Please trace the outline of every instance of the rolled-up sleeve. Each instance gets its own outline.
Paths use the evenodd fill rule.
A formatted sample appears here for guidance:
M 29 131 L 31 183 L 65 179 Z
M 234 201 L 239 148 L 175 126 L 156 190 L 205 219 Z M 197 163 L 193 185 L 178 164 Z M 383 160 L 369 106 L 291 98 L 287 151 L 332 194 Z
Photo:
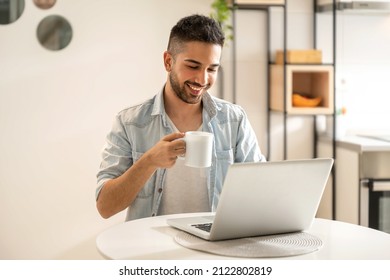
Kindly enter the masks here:
M 102 159 L 99 170 L 97 174 L 97 185 L 95 197 L 97 199 L 99 195 L 102 188 L 107 181 L 111 179 L 116 178 L 123 174 L 133 163 L 131 146 L 128 139 L 125 128 L 121 119 L 119 115 L 115 118 L 111 130 L 107 136 L 105 145 L 102 152 Z

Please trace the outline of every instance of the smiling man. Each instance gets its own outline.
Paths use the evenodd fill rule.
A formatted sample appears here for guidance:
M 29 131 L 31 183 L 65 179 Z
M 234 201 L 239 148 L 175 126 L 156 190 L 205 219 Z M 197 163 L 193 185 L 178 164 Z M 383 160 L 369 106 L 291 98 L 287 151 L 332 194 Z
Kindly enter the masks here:
M 266 161 L 260 151 L 256 137 L 243 109 L 238 106 L 211 96 L 208 91 L 216 81 L 224 42 L 224 36 L 219 24 L 212 19 L 201 15 L 193 15 L 181 19 L 171 30 L 168 47 L 163 56 L 165 68 L 167 72 L 167 80 L 162 90 L 156 96 L 140 105 L 128 108 L 118 113 L 108 136 L 97 178 L 98 184 L 96 191 L 97 208 L 102 217 L 107 218 L 127 208 L 126 220 L 130 220 L 158 215 L 191 212 L 200 212 L 215 211 L 228 166 L 235 162 Z M 186 131 L 206 131 L 214 134 L 212 167 L 201 169 L 188 167 L 176 157 L 185 153 L 185 142 L 180 140 Z

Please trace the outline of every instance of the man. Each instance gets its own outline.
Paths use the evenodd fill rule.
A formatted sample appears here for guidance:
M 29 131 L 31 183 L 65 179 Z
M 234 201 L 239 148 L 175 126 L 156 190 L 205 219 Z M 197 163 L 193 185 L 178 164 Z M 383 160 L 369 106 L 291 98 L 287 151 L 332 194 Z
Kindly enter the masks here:
M 207 91 L 216 81 L 224 40 L 224 36 L 218 23 L 212 19 L 198 14 L 181 19 L 171 30 L 168 47 L 163 56 L 165 68 L 167 72 L 167 80 L 161 92 L 143 104 L 123 110 L 116 117 L 111 131 L 108 135 L 100 169 L 97 175 L 98 183 L 96 194 L 98 210 L 102 217 L 107 218 L 127 208 L 127 220 L 173 213 L 215 211 L 217 205 L 228 166 L 234 162 L 257 161 L 266 161 L 260 151 L 256 137 L 242 108 L 211 96 Z M 203 169 L 187 167 L 177 157 L 185 153 L 185 142 L 178 140 L 183 137 L 186 131 L 204 130 L 214 134 L 212 167 Z

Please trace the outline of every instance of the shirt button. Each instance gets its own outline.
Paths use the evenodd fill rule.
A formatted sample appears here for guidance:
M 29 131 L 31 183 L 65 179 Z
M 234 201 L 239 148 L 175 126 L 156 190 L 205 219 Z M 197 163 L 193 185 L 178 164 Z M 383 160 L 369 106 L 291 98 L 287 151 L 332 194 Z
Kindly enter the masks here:
M 160 193 L 164 190 L 161 188 L 159 188 L 158 191 Z

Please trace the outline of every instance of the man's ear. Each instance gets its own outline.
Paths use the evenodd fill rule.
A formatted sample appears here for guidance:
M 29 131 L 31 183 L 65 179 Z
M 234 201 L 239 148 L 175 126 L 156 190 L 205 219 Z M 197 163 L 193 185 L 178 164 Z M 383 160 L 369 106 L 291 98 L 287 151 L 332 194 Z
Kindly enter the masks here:
M 164 54 L 163 58 L 164 60 L 164 65 L 167 72 L 170 72 L 172 68 L 172 58 L 171 54 L 167 51 L 165 51 Z

